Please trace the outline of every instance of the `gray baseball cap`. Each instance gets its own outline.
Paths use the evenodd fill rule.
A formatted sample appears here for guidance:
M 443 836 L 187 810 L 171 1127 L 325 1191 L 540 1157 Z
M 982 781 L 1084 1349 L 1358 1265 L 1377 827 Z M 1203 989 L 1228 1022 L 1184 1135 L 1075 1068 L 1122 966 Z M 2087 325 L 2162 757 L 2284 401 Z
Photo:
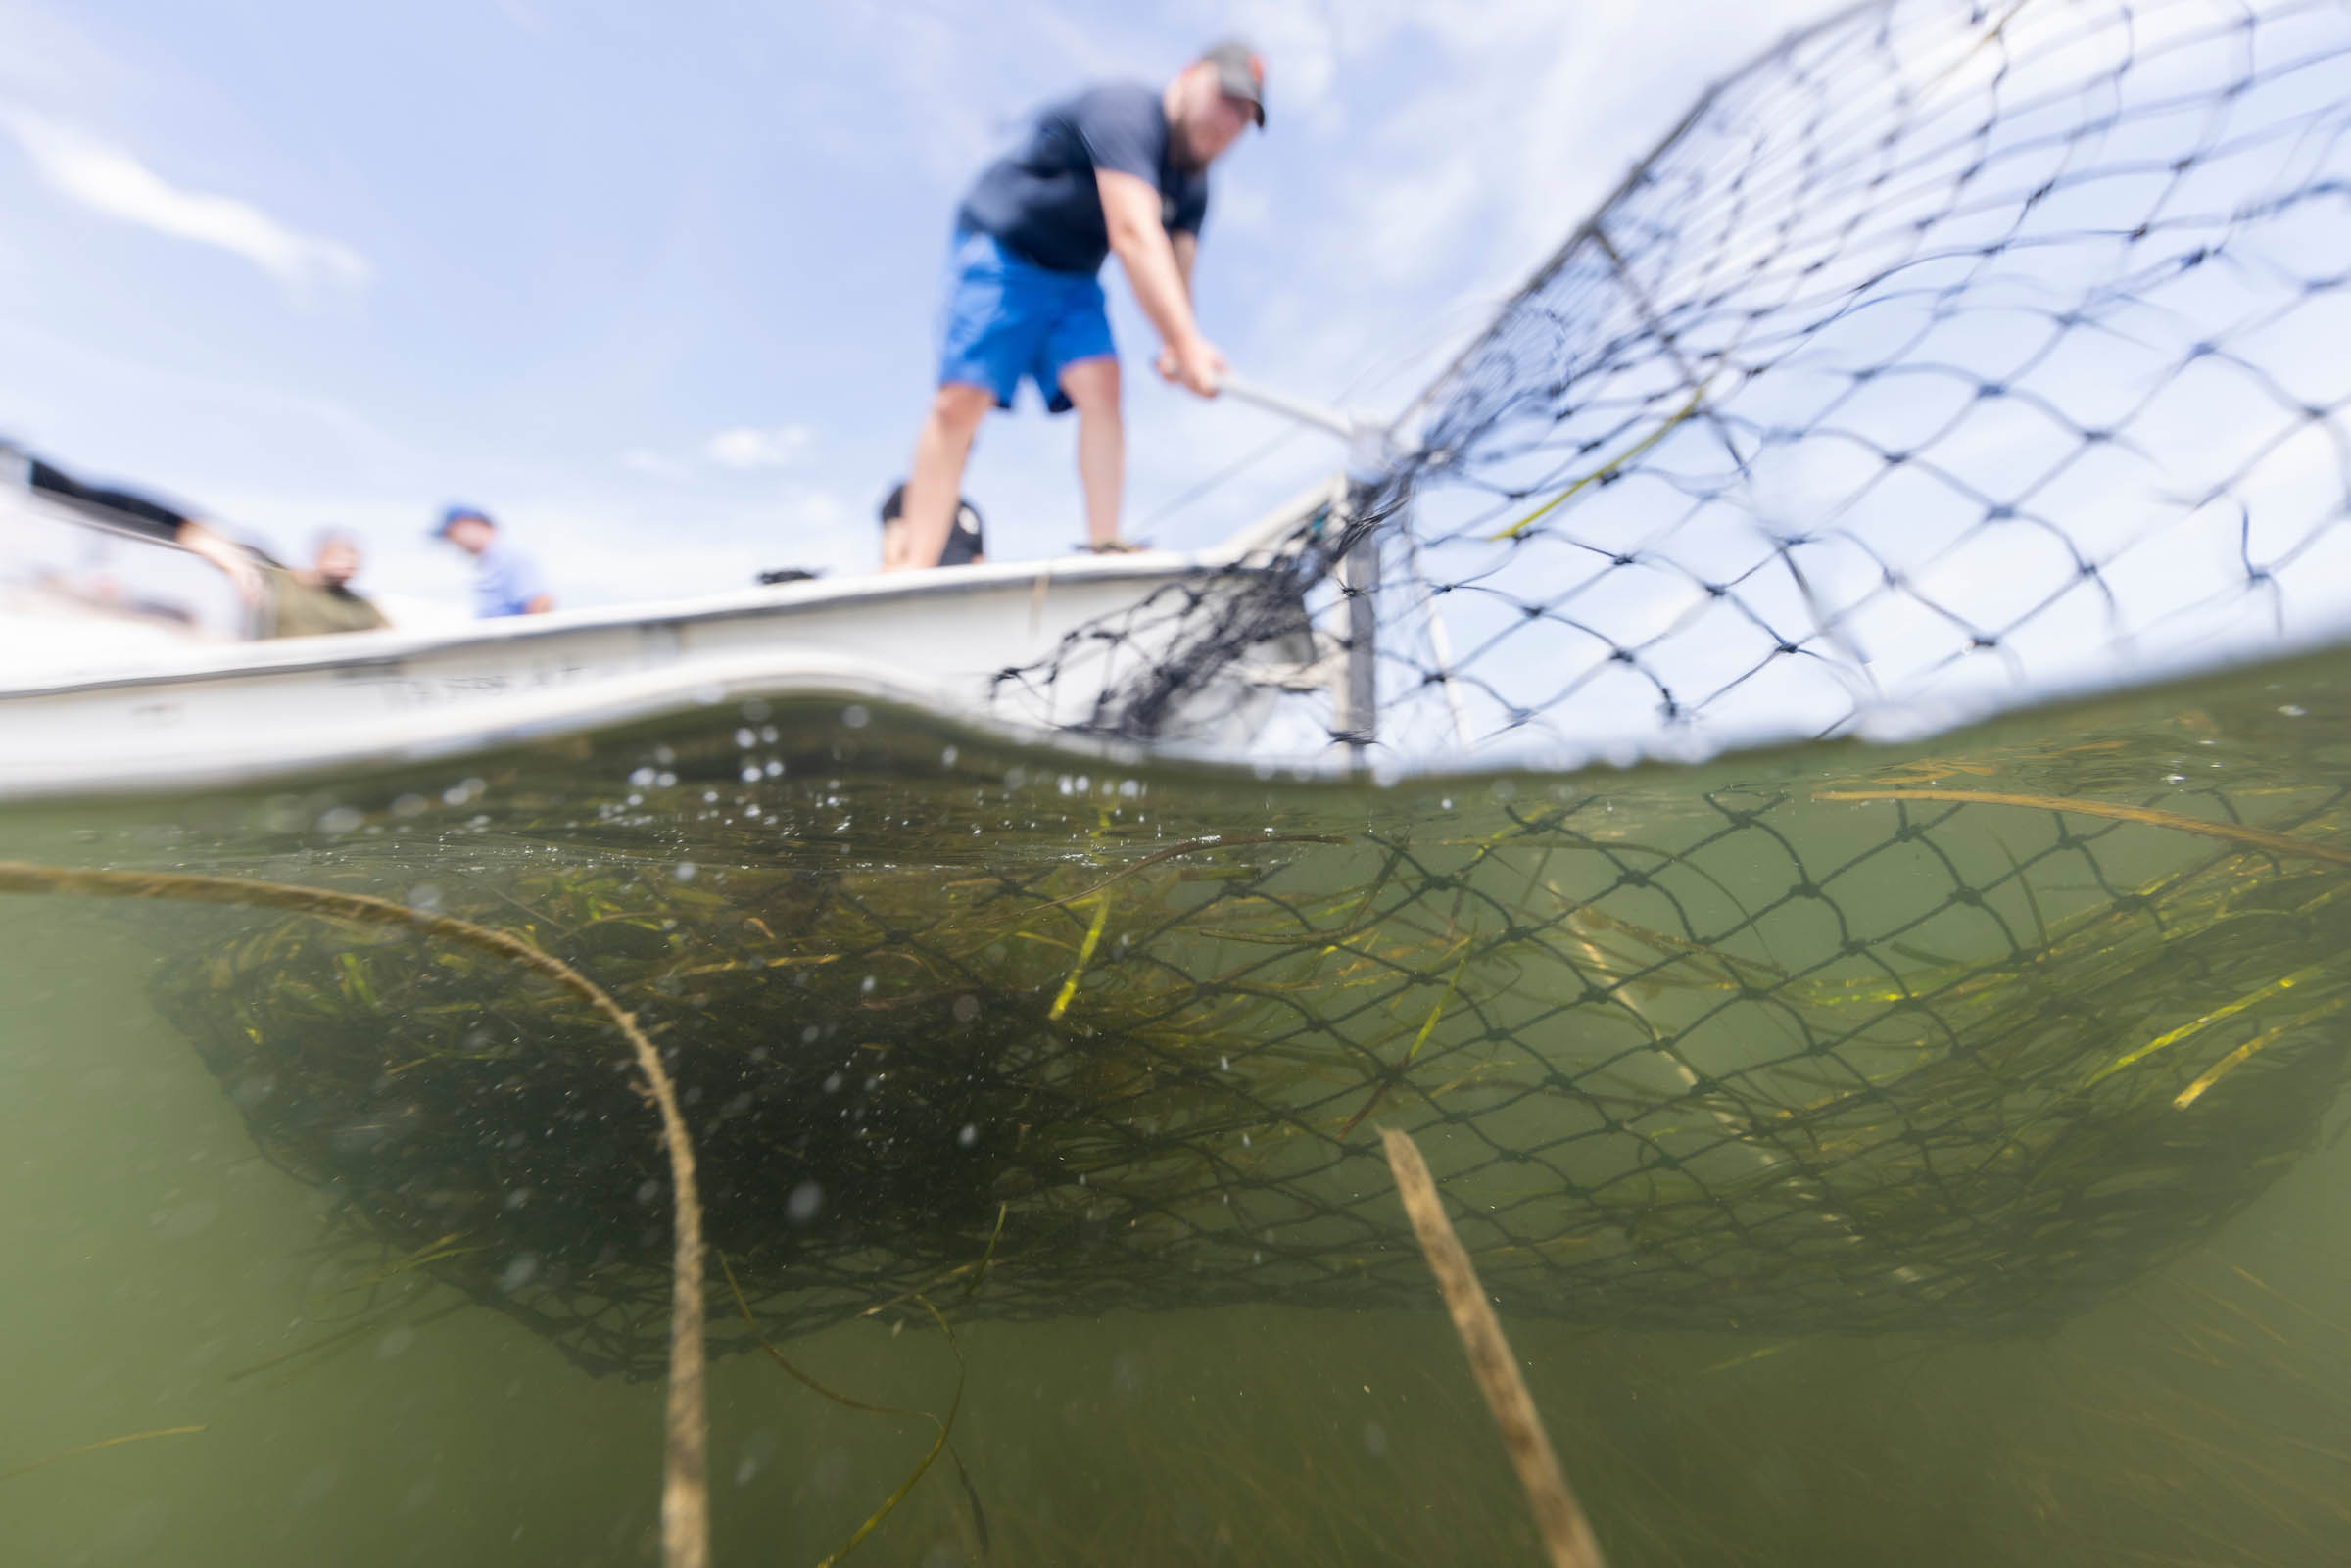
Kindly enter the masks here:
M 1249 43 L 1239 38 L 1228 38 L 1209 47 L 1200 58 L 1216 67 L 1220 90 L 1226 96 L 1250 104 L 1255 111 L 1256 121 L 1262 130 L 1266 120 L 1264 97 L 1264 65 L 1261 57 Z

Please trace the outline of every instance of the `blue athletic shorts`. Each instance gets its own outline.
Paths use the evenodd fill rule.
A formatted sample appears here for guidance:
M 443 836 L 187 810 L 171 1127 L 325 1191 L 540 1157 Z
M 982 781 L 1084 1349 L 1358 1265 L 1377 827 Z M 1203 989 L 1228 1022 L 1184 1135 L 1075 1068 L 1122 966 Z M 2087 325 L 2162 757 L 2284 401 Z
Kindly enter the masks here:
M 949 257 L 938 381 L 985 387 L 1001 407 L 1011 409 L 1018 385 L 1025 377 L 1034 381 L 1051 413 L 1065 412 L 1072 406 L 1060 385 L 1062 369 L 1079 360 L 1115 356 L 1102 288 L 1097 276 L 1058 271 L 1035 265 L 1008 252 L 991 234 L 969 230 L 957 232 Z

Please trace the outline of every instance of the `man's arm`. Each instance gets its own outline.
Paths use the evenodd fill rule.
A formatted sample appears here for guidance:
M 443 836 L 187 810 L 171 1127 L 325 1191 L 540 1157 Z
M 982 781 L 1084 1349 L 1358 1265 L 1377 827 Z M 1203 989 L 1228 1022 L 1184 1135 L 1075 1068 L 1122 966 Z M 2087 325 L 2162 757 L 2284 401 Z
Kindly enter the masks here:
M 1186 272 L 1162 222 L 1161 193 L 1137 176 L 1098 167 L 1096 177 L 1110 246 L 1126 269 L 1140 308 L 1160 334 L 1166 351 L 1161 373 L 1203 397 L 1213 397 L 1225 366 L 1223 358 L 1199 331 L 1191 309 Z
M 1198 235 L 1191 230 L 1177 229 L 1170 231 L 1171 246 L 1188 304 L 1192 296 L 1192 279 L 1198 245 Z M 1164 379 L 1176 379 L 1176 362 L 1173 354 L 1163 350 L 1155 366 Z
M 176 532 L 175 543 L 213 564 L 224 574 L 249 609 L 260 609 L 267 598 L 267 588 L 260 568 L 249 553 L 222 535 L 196 519 L 182 521 Z

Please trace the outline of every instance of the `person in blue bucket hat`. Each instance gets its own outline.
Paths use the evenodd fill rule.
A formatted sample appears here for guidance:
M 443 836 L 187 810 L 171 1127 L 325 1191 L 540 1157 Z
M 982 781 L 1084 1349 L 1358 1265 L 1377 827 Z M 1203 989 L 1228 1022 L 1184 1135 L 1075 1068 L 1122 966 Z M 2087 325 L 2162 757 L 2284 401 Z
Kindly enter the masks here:
M 450 543 L 473 557 L 475 564 L 474 593 L 476 617 L 489 618 L 547 613 L 554 608 L 554 600 L 535 560 L 501 540 L 496 523 L 487 513 L 473 506 L 454 505 L 446 509 L 430 537 Z

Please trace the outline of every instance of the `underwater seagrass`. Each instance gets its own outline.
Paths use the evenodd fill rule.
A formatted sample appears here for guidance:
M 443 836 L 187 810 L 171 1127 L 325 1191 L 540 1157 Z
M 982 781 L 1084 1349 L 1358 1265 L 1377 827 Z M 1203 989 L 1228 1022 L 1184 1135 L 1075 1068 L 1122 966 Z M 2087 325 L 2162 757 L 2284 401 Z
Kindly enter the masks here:
M 2311 1140 L 2343 1076 L 2345 855 L 2309 811 L 2267 850 L 2206 827 L 1884 792 L 1866 806 L 1709 796 L 1710 822 L 1672 850 L 1601 833 L 1601 801 L 1509 811 L 1493 832 L 1417 843 L 1401 831 L 1098 841 L 1088 858 L 824 863 L 816 854 L 773 853 L 679 881 L 635 855 L 586 852 L 445 888 L 450 913 L 506 929 L 589 974 L 644 1022 L 677 1083 L 700 1168 L 708 1234 L 770 1333 L 794 1332 L 926 1293 L 963 1314 L 1035 1316 L 1256 1301 L 1353 1307 L 1429 1304 L 1433 1293 L 1384 1179 L 1376 1128 L 1407 1128 L 1427 1152 L 1486 1283 L 1513 1314 L 1755 1333 L 2046 1330 L 2173 1255 L 2260 1193 Z M 666 1174 L 621 1049 L 588 1007 L 485 956 L 265 914 L 168 965 L 158 990 L 276 1164 L 330 1193 L 345 1237 L 521 1319 L 590 1369 L 651 1377 L 661 1368 L 669 1274 Z M 1832 812 L 1847 837 L 1824 870 L 1788 847 Z M 714 1354 L 756 1343 L 742 1320 L 719 1314 Z M 2046 843 L 2008 855 L 2020 821 Z

